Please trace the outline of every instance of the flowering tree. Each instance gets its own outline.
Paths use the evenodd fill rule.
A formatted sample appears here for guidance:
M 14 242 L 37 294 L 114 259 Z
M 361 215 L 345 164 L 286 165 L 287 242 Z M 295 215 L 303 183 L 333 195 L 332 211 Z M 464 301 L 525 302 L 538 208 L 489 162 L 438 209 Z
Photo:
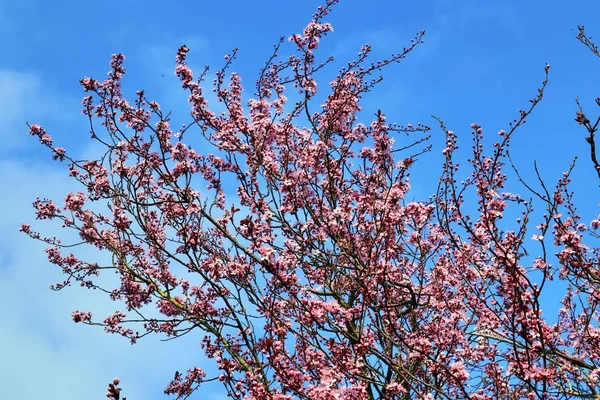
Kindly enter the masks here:
M 320 41 L 333 28 L 323 20 L 337 0 L 328 0 L 301 34 L 289 38 L 298 54 L 280 60 L 283 39 L 260 72 L 253 97 L 244 102 L 240 76 L 228 72 L 236 53 L 232 52 L 213 84 L 224 112 L 211 111 L 205 93 L 204 72 L 196 79 L 186 63 L 187 46 L 177 51 L 175 72 L 189 96 L 191 122 L 174 131 L 169 115 L 142 91 L 129 103 L 121 91 L 124 56 L 113 55 L 108 80 L 83 79 L 83 113 L 89 118 L 92 138 L 106 149 L 97 160 L 77 160 L 55 144 L 47 132 L 35 123 L 29 129 L 58 159 L 69 163 L 69 175 L 83 185 L 83 192 L 67 193 L 63 207 L 46 198 L 34 201 L 37 219 L 54 219 L 78 233 L 83 243 L 112 254 L 110 266 L 87 261 L 65 251 L 69 245 L 23 226 L 21 231 L 50 245 L 47 251 L 50 262 L 61 267 L 67 278 L 54 287 L 57 291 L 77 281 L 84 287 L 101 289 L 124 306 L 116 313 L 98 321 L 89 312 L 73 311 L 74 322 L 104 326 L 107 332 L 120 334 L 133 342 L 153 332 L 175 338 L 191 331 L 203 332 L 202 348 L 222 372 L 214 378 L 196 366 L 176 375 L 164 392 L 186 398 L 204 382 L 218 377 L 233 399 L 556 399 L 600 397 L 599 248 L 584 244 L 595 237 L 600 220 L 592 220 L 590 231 L 578 215 L 568 188 L 571 167 L 552 190 L 540 180 L 540 191 L 516 175 L 545 213 L 534 223 L 532 200 L 504 191 L 511 136 L 542 99 L 550 67 L 535 99 L 499 136 L 491 152 L 484 152 L 482 127 L 472 124 L 473 153 L 468 162 L 470 176 L 461 182 L 455 155 L 457 136 L 439 121 L 446 135 L 445 158 L 437 193 L 425 201 L 407 202 L 409 169 L 428 148 L 425 125 L 391 125 L 381 111 L 367 125 L 358 121 L 361 97 L 381 80 L 373 74 L 402 59 L 422 41 L 423 31 L 402 52 L 369 64 L 370 46 L 364 46 L 356 59 L 348 63 L 326 89 L 318 86 L 314 75 L 332 60 L 319 63 L 315 56 Z M 554 278 L 568 285 L 556 324 L 542 314 L 539 296 Z M 118 273 L 120 284 L 114 288 L 99 287 L 97 276 L 109 270 Z M 596 168 L 594 133 L 599 122 L 592 124 L 580 110 L 576 120 L 586 126 Z M 525 249 L 535 223 L 539 249 Z M 109 384 L 108 398 L 120 399 L 119 380 Z M 190 144 L 200 136 L 207 151 L 199 152 Z M 327 92 L 323 105 L 316 105 L 318 89 Z M 103 212 L 91 209 L 93 202 L 107 207 Z M 580 39 L 598 53 L 581 30 Z M 520 212 L 516 221 L 502 218 Z

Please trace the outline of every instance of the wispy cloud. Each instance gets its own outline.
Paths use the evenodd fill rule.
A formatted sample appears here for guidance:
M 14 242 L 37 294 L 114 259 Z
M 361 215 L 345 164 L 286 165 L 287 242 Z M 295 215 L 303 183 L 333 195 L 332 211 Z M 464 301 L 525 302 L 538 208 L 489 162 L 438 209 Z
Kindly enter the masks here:
M 115 375 L 120 377 L 129 397 L 143 399 L 158 398 L 174 371 L 207 363 L 201 353 L 198 336 L 190 336 L 159 344 L 157 336 L 149 336 L 132 347 L 126 339 L 105 334 L 101 328 L 77 325 L 71 321 L 70 314 L 75 309 L 92 311 L 98 318 L 107 315 L 122 307 L 119 303 L 112 303 L 104 293 L 73 287 L 57 292 L 49 291 L 49 285 L 63 279 L 59 269 L 47 262 L 42 245 L 17 232 L 21 222 L 34 220 L 30 202 L 40 193 L 58 200 L 73 186 L 66 176 L 65 169 L 55 169 L 41 163 L 26 164 L 14 161 L 0 161 L 0 180 L 8 187 L 19 189 L 5 192 L 0 215 L 3 223 L 0 227 L 0 236 L 4 239 L 0 245 L 0 304 L 0 320 L 4 322 L 0 333 L 3 361 L 0 365 L 0 383 L 3 387 L 3 397 L 14 398 L 60 400 L 67 398 L 97 398 L 103 394 L 107 384 Z M 101 263 L 110 261 L 106 254 L 100 257 L 94 252 L 83 249 L 79 253 Z M 44 234 L 64 236 L 64 232 L 45 224 L 39 224 Z
M 0 133 L 2 137 L 1 153 L 30 144 L 26 135 L 27 131 L 26 121 L 41 119 L 64 122 L 70 119 L 75 113 L 70 110 L 66 111 L 60 107 L 66 100 L 65 96 L 49 91 L 51 85 L 43 81 L 39 74 L 29 71 L 19 71 L 0 69 L 0 108 L 2 112 L 0 118 Z

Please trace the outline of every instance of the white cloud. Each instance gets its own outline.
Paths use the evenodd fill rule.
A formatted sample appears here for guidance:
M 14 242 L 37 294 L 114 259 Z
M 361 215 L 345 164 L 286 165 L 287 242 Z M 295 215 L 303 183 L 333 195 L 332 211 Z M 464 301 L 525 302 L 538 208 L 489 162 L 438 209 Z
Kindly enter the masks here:
M 0 116 L 0 131 L 3 140 L 2 149 L 7 150 L 22 146 L 27 137 L 27 129 L 25 117 L 33 119 L 49 115 L 60 115 L 59 110 L 60 102 L 58 98 L 49 94 L 40 77 L 36 73 L 7 70 L 0 69 L 0 108 L 2 112 Z
M 63 276 L 57 267 L 48 263 L 42 246 L 17 231 L 21 222 L 31 222 L 34 218 L 31 203 L 38 195 L 61 200 L 68 190 L 73 188 L 66 175 L 66 168 L 54 169 L 45 164 L 0 160 L 0 179 L 8 190 L 3 195 L 0 217 L 3 222 L 0 226 L 0 318 L 3 327 L 0 331 L 3 361 L 0 365 L 0 384 L 3 388 L 3 398 L 14 398 L 58 400 L 68 398 L 102 398 L 108 383 L 116 376 L 120 377 L 128 398 L 135 399 L 163 398 L 162 391 L 175 371 L 205 363 L 199 344 L 202 334 L 191 335 L 169 342 L 159 343 L 156 336 L 145 338 L 133 347 L 123 338 L 105 334 L 101 328 L 74 324 L 69 315 L 75 309 L 92 311 L 98 316 L 104 316 L 120 308 L 120 304 L 111 302 L 104 293 L 72 287 L 57 293 L 50 290 L 49 285 L 61 280 Z M 39 224 L 44 233 L 64 236 L 63 232 L 51 229 L 50 224 Z M 203 399 L 208 392 L 202 391 Z

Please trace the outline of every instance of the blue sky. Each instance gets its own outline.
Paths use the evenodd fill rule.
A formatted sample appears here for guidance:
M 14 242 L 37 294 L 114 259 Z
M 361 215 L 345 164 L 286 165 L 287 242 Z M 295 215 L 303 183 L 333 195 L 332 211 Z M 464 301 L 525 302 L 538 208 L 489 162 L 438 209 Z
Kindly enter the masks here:
M 82 156 L 95 154 L 89 138 L 86 119 L 80 114 L 82 92 L 78 82 L 83 76 L 105 77 L 111 53 L 122 52 L 127 56 L 126 90 L 143 89 L 178 117 L 186 113 L 186 97 L 173 75 L 174 55 L 181 43 L 189 45 L 191 66 L 222 65 L 223 55 L 236 45 L 240 50 L 234 68 L 247 84 L 252 84 L 277 38 L 301 31 L 319 2 L 311 0 L 288 2 L 271 0 L 243 1 L 238 0 L 161 2 L 153 0 L 105 0 L 96 2 L 23 0 L 16 1 L 0 0 L 0 32 L 3 48 L 0 58 L 0 176 L 4 189 L 0 211 L 0 322 L 0 385 L 6 398 L 39 399 L 103 398 L 106 385 L 115 375 L 121 377 L 129 399 L 159 399 L 174 370 L 206 365 L 199 348 L 200 335 L 162 344 L 150 337 L 133 346 L 100 330 L 71 323 L 70 312 L 77 309 L 108 313 L 118 308 L 98 293 L 75 289 L 54 293 L 47 286 L 62 279 L 59 271 L 48 264 L 41 246 L 16 232 L 21 223 L 34 220 L 30 203 L 39 195 L 59 200 L 76 187 L 67 179 L 64 166 L 51 161 L 49 154 L 27 135 L 26 121 L 46 127 L 57 143 Z M 574 123 L 576 95 L 592 111 L 593 101 L 600 93 L 596 72 L 600 61 L 574 39 L 577 24 L 585 24 L 591 33 L 600 34 L 600 2 L 516 1 L 436 0 L 417 2 L 342 0 L 327 20 L 333 24 L 335 32 L 324 40 L 322 55 L 333 53 L 339 67 L 356 54 L 363 43 L 372 43 L 376 58 L 400 50 L 420 29 L 427 29 L 426 42 L 401 64 L 387 68 L 384 82 L 365 99 L 365 114 L 380 108 L 394 121 L 404 124 L 422 122 L 436 128 L 431 113 L 444 119 L 448 127 L 458 132 L 463 149 L 470 149 L 469 126 L 472 121 L 481 124 L 490 136 L 507 125 L 536 93 L 546 61 L 551 65 L 550 83 L 542 103 L 513 141 L 513 156 L 522 170 L 528 170 L 537 159 L 544 175 L 552 183 L 576 154 L 581 157 L 575 175 L 580 207 L 589 220 L 597 214 L 598 190 L 585 147 L 584 131 Z M 433 129 L 433 152 L 421 159 L 413 174 L 414 195 L 419 198 L 430 194 L 439 175 L 443 134 Z M 210 386 L 194 398 L 220 399 L 218 387 Z M 51 226 L 43 225 L 45 233 L 59 233 Z M 322 83 L 334 78 L 322 75 Z

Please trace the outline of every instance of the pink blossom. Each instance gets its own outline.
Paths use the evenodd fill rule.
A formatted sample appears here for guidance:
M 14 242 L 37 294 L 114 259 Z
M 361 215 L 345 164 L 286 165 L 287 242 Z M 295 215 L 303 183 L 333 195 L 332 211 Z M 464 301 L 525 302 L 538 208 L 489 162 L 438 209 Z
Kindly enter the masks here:
M 303 30 L 279 45 L 255 79 L 243 79 L 231 70 L 237 51 L 227 56 L 212 85 L 206 82 L 207 70 L 194 72 L 186 61 L 189 49 L 181 45 L 175 57 L 175 72 L 188 99 L 190 120 L 178 121 L 141 89 L 131 98 L 122 88 L 125 78 L 124 55 L 113 54 L 107 79 L 83 78 L 83 113 L 89 120 L 92 140 L 103 150 L 90 159 L 74 160 L 36 123 L 28 128 L 58 161 L 69 160 L 68 174 L 82 189 L 65 195 L 63 208 L 47 198 L 37 198 L 33 204 L 37 220 L 54 220 L 74 234 L 74 243 L 38 233 L 27 223 L 20 230 L 47 245 L 48 262 L 61 268 L 65 278 L 53 286 L 56 291 L 77 284 L 105 295 L 116 304 L 115 312 L 94 321 L 90 312 L 73 311 L 73 321 L 102 327 L 133 342 L 153 333 L 172 339 L 189 334 L 201 334 L 201 347 L 213 367 L 177 372 L 164 392 L 185 398 L 207 382 L 221 383 L 231 398 L 250 400 L 345 400 L 413 398 L 490 399 L 594 397 L 598 380 L 600 331 L 596 309 L 600 303 L 597 232 L 589 231 L 575 205 L 569 169 L 556 182 L 532 193 L 511 193 L 521 187 L 510 172 L 510 139 L 543 97 L 546 80 L 526 109 L 488 145 L 482 125 L 471 124 L 468 163 L 458 163 L 464 139 L 438 121 L 443 131 L 441 176 L 431 197 L 420 198 L 410 187 L 421 183 L 409 175 L 427 155 L 427 127 L 419 123 L 398 125 L 381 110 L 365 112 L 363 100 L 379 81 L 380 70 L 403 59 L 422 41 L 422 31 L 399 53 L 375 61 L 367 44 L 332 77 L 320 79 L 332 70 L 317 56 L 333 26 L 323 20 L 337 0 L 326 0 Z M 106 253 L 108 262 L 87 261 L 66 250 L 84 244 Z M 556 295 L 553 279 L 564 289 L 560 310 L 553 316 L 540 299 Z M 120 380 L 108 384 L 107 398 L 121 400 Z M 219 108 L 209 105 L 207 91 L 214 91 Z M 279 57 L 279 46 L 293 50 L 291 56 Z M 576 116 L 584 128 L 589 124 L 581 110 Z M 591 230 L 600 228 L 600 219 L 593 219 Z

